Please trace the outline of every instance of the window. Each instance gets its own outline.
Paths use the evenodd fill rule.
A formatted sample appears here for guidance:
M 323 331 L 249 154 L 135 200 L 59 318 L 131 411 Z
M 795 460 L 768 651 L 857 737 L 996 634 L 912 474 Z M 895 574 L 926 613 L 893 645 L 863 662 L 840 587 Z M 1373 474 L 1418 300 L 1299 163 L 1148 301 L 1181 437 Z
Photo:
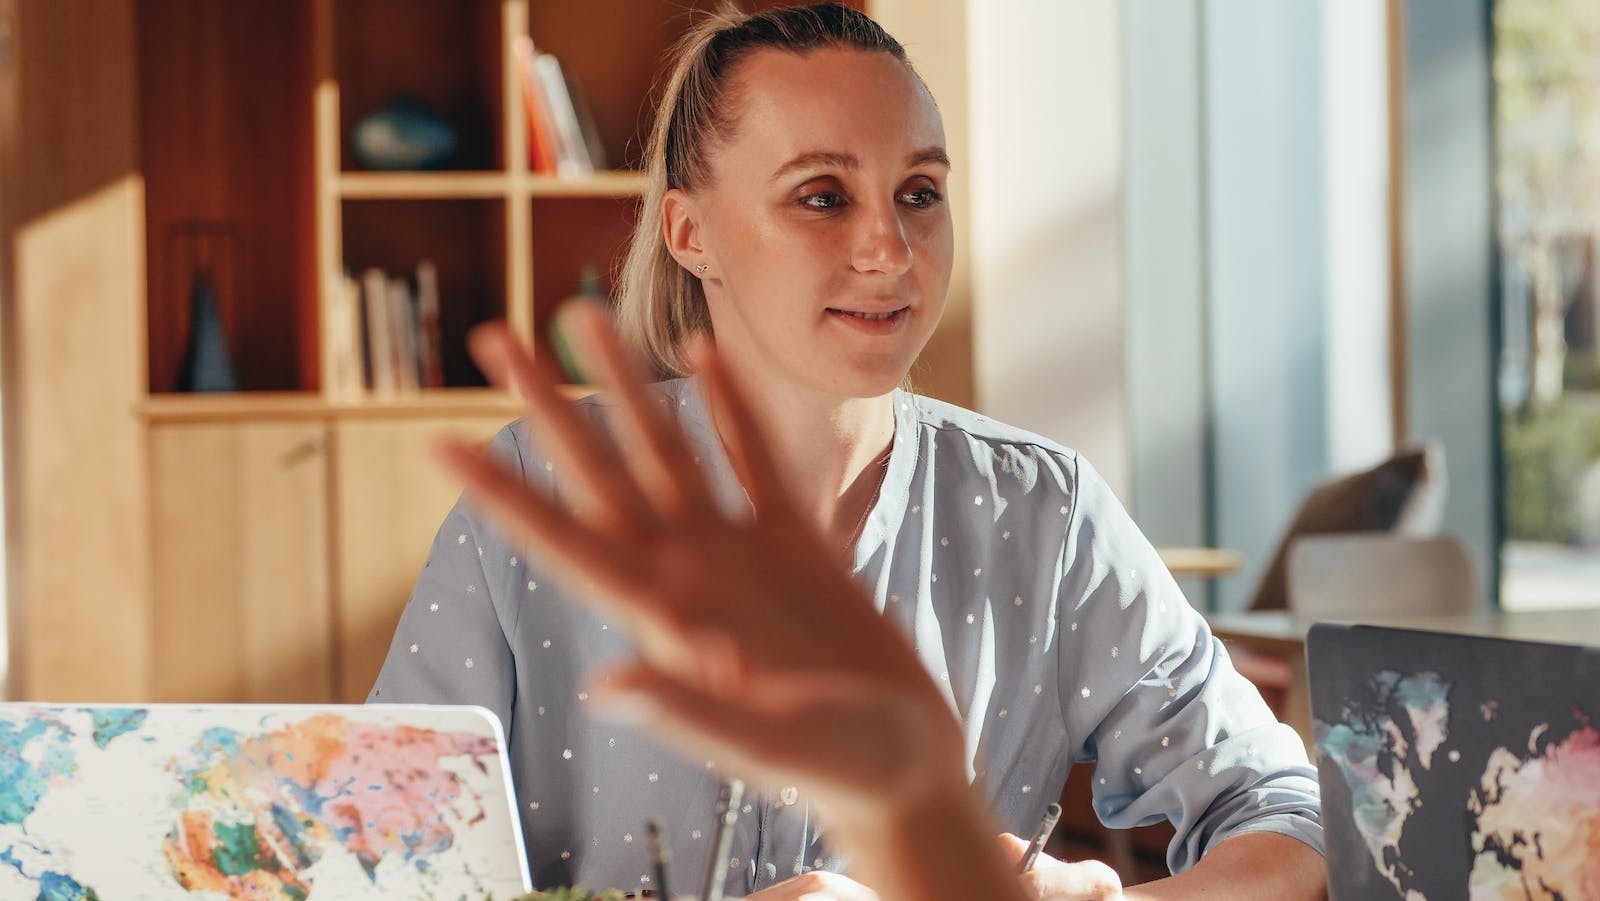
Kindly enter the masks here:
M 1493 22 L 1498 240 L 1500 254 L 1498 396 L 1500 415 L 1502 518 L 1502 606 L 1510 610 L 1600 604 L 1600 4 L 1590 0 L 1495 0 Z

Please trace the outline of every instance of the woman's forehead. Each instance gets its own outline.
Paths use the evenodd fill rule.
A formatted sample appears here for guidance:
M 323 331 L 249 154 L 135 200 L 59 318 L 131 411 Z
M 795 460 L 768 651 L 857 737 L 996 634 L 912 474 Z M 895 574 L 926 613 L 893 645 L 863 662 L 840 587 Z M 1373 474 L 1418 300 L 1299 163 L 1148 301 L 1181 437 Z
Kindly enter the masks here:
M 944 144 L 943 125 L 930 93 L 904 63 L 885 52 L 826 47 L 803 54 L 769 50 L 756 53 L 739 65 L 729 97 L 736 117 L 733 139 L 725 149 L 742 157 L 789 157 L 818 150 L 897 159 Z

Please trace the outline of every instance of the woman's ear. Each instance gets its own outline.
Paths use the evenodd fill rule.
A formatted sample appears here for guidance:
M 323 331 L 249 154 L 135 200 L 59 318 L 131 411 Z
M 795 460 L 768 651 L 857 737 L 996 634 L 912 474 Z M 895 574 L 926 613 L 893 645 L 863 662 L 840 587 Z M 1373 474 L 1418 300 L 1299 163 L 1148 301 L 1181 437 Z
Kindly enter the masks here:
M 671 188 L 663 195 L 663 239 L 669 252 L 679 264 L 689 271 L 704 274 L 709 263 L 708 254 L 702 242 L 702 231 L 699 216 L 699 210 L 694 197 L 679 188 Z

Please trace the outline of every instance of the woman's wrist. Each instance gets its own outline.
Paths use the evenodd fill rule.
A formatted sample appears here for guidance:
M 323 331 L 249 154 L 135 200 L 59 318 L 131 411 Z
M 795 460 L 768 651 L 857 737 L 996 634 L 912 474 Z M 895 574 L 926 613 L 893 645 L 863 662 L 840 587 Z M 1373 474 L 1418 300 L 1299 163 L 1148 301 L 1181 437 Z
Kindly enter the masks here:
M 997 830 L 975 791 L 959 773 L 939 784 L 929 783 L 921 795 L 906 794 L 875 806 L 854 804 L 829 824 L 859 863 L 859 876 L 885 898 L 958 899 L 983 898 L 998 901 L 1023 901 L 1027 896 L 996 841 Z

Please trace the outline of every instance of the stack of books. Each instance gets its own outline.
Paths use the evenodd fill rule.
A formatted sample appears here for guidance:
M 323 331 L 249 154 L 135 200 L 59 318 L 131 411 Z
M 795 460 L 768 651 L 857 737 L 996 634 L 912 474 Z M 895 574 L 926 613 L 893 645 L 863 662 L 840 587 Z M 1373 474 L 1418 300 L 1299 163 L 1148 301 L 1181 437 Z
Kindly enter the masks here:
M 423 260 L 412 277 L 395 277 L 378 268 L 366 269 L 358 278 L 347 270 L 343 279 L 343 289 L 334 296 L 329 314 L 330 372 L 326 374 L 335 399 L 354 402 L 367 396 L 392 397 L 445 386 L 440 346 L 438 273 L 434 262 Z
M 606 168 L 606 159 L 592 113 L 582 92 L 554 56 L 537 50 L 531 39 L 519 36 L 514 43 L 529 138 L 530 168 L 535 172 L 571 177 L 585 176 Z

